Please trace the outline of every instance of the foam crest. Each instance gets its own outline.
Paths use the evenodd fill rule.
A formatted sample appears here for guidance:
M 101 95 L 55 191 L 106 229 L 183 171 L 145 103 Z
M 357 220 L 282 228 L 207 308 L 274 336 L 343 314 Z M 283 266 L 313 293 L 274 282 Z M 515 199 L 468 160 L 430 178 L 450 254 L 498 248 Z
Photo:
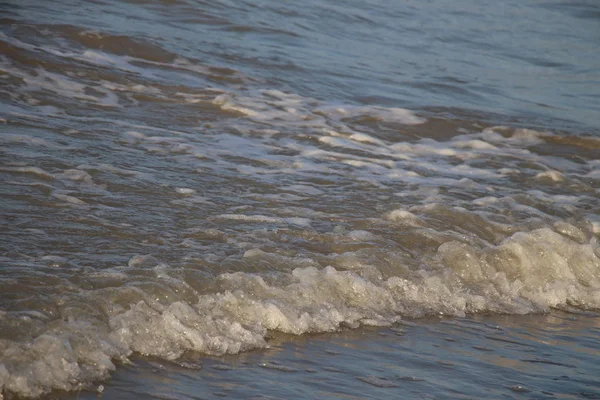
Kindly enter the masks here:
M 389 220 L 398 223 L 410 226 L 421 226 L 425 223 L 417 216 L 409 211 L 399 209 L 393 211 L 389 213 L 384 217 Z
M 189 357 L 191 351 L 223 356 L 269 345 L 270 330 L 299 335 L 365 325 L 390 325 L 405 317 L 435 315 L 462 316 L 469 313 L 529 313 L 560 309 L 600 310 L 600 232 L 598 139 L 578 135 L 499 126 L 483 128 L 494 115 L 473 121 L 473 113 L 444 107 L 413 111 L 396 107 L 408 93 L 436 91 L 442 97 L 449 85 L 408 84 L 405 93 L 385 94 L 389 79 L 372 76 L 379 83 L 363 92 L 347 72 L 363 76 L 369 63 L 310 80 L 316 65 L 293 65 L 284 49 L 221 48 L 217 43 L 238 36 L 268 33 L 210 20 L 204 28 L 229 31 L 198 52 L 185 35 L 169 36 L 187 23 L 185 2 L 180 3 L 183 18 L 159 36 L 143 34 L 152 18 L 172 18 L 146 6 L 141 16 L 129 5 L 110 33 L 79 28 L 77 21 L 36 23 L 40 9 L 24 24 L 5 23 L 0 43 L 6 50 L 0 57 L 0 94 L 4 99 L 0 142 L 7 161 L 0 166 L 6 218 L 1 219 L 3 239 L 0 310 L 0 397 L 35 397 L 54 390 L 81 390 L 104 378 L 136 353 L 171 360 Z M 126 18 L 136 21 L 136 36 L 118 32 Z M 385 387 L 389 384 L 378 377 L 362 377 L 371 385 Z M 22 20 L 27 7 L 15 11 L 15 20 Z M 262 367 L 287 371 L 284 367 L 265 363 Z
M 330 132 L 332 124 L 354 135 L 352 139 L 361 142 L 369 142 L 377 144 L 381 142 L 374 138 L 352 130 L 345 125 L 344 120 L 357 118 L 378 120 L 405 125 L 415 125 L 424 123 L 426 120 L 409 110 L 397 108 L 386 108 L 378 106 L 331 106 L 315 99 L 275 90 L 261 90 L 248 95 L 230 93 L 220 94 L 211 101 L 223 110 L 237 112 L 257 122 L 283 123 L 316 128 L 320 128 Z M 192 102 L 197 101 L 189 97 Z
M 318 112 L 323 114 L 331 118 L 340 119 L 358 118 L 380 120 L 386 122 L 391 122 L 406 125 L 416 125 L 424 123 L 426 119 L 419 117 L 413 112 L 406 109 L 396 108 L 388 108 L 373 106 L 369 107 L 351 106 L 341 106 L 337 107 L 333 106 L 318 108 Z
M 277 217 L 273 217 L 262 215 L 255 215 L 233 214 L 221 214 L 213 218 L 217 219 L 221 219 L 239 221 L 259 223 L 284 224 L 290 224 L 302 226 L 310 226 L 310 219 L 298 217 L 289 217 L 285 218 Z
M 483 246 L 456 241 L 445 241 L 425 266 L 386 278 L 368 263 L 352 261 L 346 254 L 337 255 L 347 260 L 336 264 L 352 267 L 348 270 L 325 267 L 310 266 L 311 260 L 289 258 L 279 261 L 291 266 L 300 265 L 287 272 L 282 268 L 277 279 L 267 280 L 258 274 L 240 272 L 220 274 L 217 279 L 218 292 L 210 294 L 191 294 L 187 301 L 179 300 L 174 290 L 189 285 L 169 277 L 169 268 L 145 256 L 135 256 L 129 267 L 145 266 L 156 270 L 163 289 L 149 292 L 151 286 L 131 292 L 126 287 L 110 289 L 113 294 L 91 293 L 87 301 L 98 302 L 108 315 L 107 319 L 95 319 L 84 315 L 55 324 L 31 342 L 2 341 L 1 383 L 6 390 L 26 396 L 36 396 L 51 389 L 71 390 L 86 382 L 106 377 L 114 367 L 113 359 L 126 359 L 133 351 L 172 360 L 191 350 L 211 354 L 232 354 L 266 345 L 265 336 L 269 329 L 295 334 L 338 330 L 340 326 L 393 324 L 403 316 L 416 317 L 430 314 L 461 315 L 474 312 L 529 313 L 576 305 L 585 309 L 600 309 L 600 262 L 597 239 L 587 237 L 574 227 L 562 224 L 560 233 L 547 228 L 513 234 L 496 246 Z M 245 257 L 258 262 L 270 260 L 270 253 L 256 249 L 245 253 Z M 375 237 L 369 232 L 356 230 L 346 234 L 350 240 L 369 241 Z M 410 213 L 398 211 L 390 214 L 392 220 L 412 219 Z
M 2 171 L 17 174 L 25 174 L 40 178 L 46 180 L 54 180 L 55 176 L 48 172 L 38 167 L 28 166 L 15 166 L 13 167 L 0 167 L 0 171 Z
M 11 67 L 4 67 L 9 71 L 11 75 L 21 79 L 24 85 L 17 90 L 26 93 L 37 93 L 41 96 L 49 92 L 64 98 L 75 99 L 85 102 L 110 107 L 119 107 L 119 100 L 117 95 L 110 90 L 106 89 L 99 85 L 91 84 L 85 84 L 80 81 L 64 75 L 52 72 L 39 68 L 32 73 Z M 90 94 L 92 91 L 99 95 Z

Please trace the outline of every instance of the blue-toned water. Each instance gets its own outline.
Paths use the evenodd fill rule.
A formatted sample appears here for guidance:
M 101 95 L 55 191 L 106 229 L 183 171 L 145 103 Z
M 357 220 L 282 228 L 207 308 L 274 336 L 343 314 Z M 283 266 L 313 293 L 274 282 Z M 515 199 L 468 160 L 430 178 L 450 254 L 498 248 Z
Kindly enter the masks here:
M 83 396 L 114 398 L 384 398 L 389 396 L 447 398 L 599 398 L 598 319 L 600 296 L 600 6 L 594 1 L 528 1 L 272 2 L 155 0 L 105 1 L 25 1 L 0 2 L 0 398 Z

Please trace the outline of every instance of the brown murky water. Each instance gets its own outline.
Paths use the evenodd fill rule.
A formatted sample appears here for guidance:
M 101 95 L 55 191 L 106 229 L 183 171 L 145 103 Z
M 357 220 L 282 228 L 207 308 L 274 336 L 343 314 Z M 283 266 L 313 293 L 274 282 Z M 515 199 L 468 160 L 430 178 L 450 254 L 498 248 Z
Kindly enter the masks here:
M 473 1 L 382 4 L 375 2 L 281 4 L 272 2 L 169 2 L 152 1 L 0 3 L 0 196 L 0 397 L 93 396 L 101 384 L 105 398 L 319 397 L 570 398 L 598 396 L 598 312 L 600 308 L 600 102 L 599 9 L 595 2 L 506 2 L 484 6 Z

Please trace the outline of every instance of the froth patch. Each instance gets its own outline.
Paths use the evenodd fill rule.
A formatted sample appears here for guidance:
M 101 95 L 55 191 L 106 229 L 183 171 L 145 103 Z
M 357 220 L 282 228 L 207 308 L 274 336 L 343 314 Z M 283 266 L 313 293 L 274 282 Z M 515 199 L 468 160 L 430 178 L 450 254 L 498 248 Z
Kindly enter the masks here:
M 416 227 L 424 225 L 424 222 L 418 217 L 414 214 L 405 210 L 399 209 L 390 212 L 384 216 L 385 218 L 390 221 L 401 224 Z
M 546 171 L 538 173 L 535 177 L 535 179 L 536 179 L 543 183 L 555 183 L 562 182 L 566 179 L 565 178 L 563 174 L 557 171 Z
M 213 101 L 213 103 L 220 107 L 223 111 L 233 111 L 248 116 L 254 116 L 258 115 L 258 112 L 246 107 L 241 106 L 236 104 L 229 95 L 223 94 L 225 95 L 220 95 L 216 97 Z
M 463 140 L 456 138 L 452 141 L 454 146 L 460 148 L 465 148 L 479 150 L 495 150 L 498 148 L 492 144 L 479 139 Z
M 60 200 L 73 205 L 83 205 L 87 204 L 86 202 L 73 196 L 62 193 L 53 193 L 53 197 L 54 197 Z
M 297 185 L 292 185 L 286 186 L 281 188 L 282 190 L 291 191 L 303 194 L 303 195 L 307 195 L 316 196 L 324 194 L 324 191 L 309 185 L 295 184 Z
M 349 136 L 349 139 L 359 142 L 364 143 L 374 144 L 379 146 L 383 146 L 386 144 L 381 140 L 377 139 L 369 135 L 362 133 L 354 133 Z
M 306 218 L 296 217 L 288 217 L 284 218 L 280 217 L 274 217 L 262 215 L 229 214 L 222 214 L 211 218 L 216 219 L 220 219 L 240 221 L 256 223 L 290 224 L 292 225 L 307 226 L 311 226 L 311 220 Z
M 37 68 L 34 73 L 30 73 L 25 70 L 10 69 L 11 75 L 19 77 L 25 85 L 17 90 L 28 94 L 35 93 L 37 97 L 31 99 L 34 103 L 38 102 L 45 94 L 49 92 L 66 99 L 76 99 L 84 102 L 112 108 L 116 108 L 120 106 L 118 96 L 111 90 L 99 85 L 90 82 L 86 83 L 79 79 L 74 79 L 68 76 L 56 73 L 50 72 L 42 68 Z
M 482 133 L 486 140 L 486 141 L 499 144 L 519 145 L 526 146 L 532 146 L 544 143 L 543 138 L 551 136 L 549 132 L 536 131 L 536 130 L 520 128 L 516 129 L 505 126 L 495 126 L 493 127 L 485 128 Z
M 60 175 L 61 178 L 71 181 L 78 182 L 92 183 L 92 178 L 90 174 L 85 171 L 77 169 L 68 169 L 63 171 Z
M 596 214 L 590 214 L 586 215 L 587 219 L 590 223 L 594 234 L 600 234 L 600 216 Z
M 340 119 L 349 118 L 368 118 L 407 125 L 418 125 L 427 121 L 423 118 L 419 117 L 413 112 L 409 110 L 400 108 L 387 108 L 375 106 L 326 106 L 318 109 L 319 112 L 328 116 Z
M 220 274 L 217 279 L 219 292 L 206 294 L 191 293 L 188 301 L 177 299 L 174 288 L 185 288 L 185 283 L 168 277 L 169 269 L 152 257 L 136 256 L 130 260 L 130 267 L 148 267 L 160 274 L 159 281 L 140 289 L 128 286 L 110 288 L 89 294 L 89 301 L 98 302 L 108 315 L 108 321 L 95 320 L 90 316 L 60 322 L 29 343 L 8 342 L 0 368 L 0 383 L 6 390 L 26 396 L 37 396 L 52 389 L 73 390 L 79 383 L 105 378 L 114 367 L 111 359 L 126 359 L 132 351 L 173 360 L 190 350 L 216 355 L 232 353 L 266 346 L 265 336 L 269 330 L 298 334 L 338 330 L 341 325 L 356 326 L 361 324 L 388 325 L 405 316 L 413 317 L 442 314 L 459 316 L 475 312 L 499 312 L 522 313 L 546 311 L 553 307 L 572 305 L 594 309 L 600 308 L 600 262 L 595 241 L 578 243 L 567 237 L 578 233 L 567 226 L 557 226 L 564 234 L 547 229 L 517 233 L 496 246 L 480 247 L 451 240 L 442 245 L 428 267 L 410 271 L 400 265 L 392 267 L 405 271 L 402 276 L 383 277 L 375 267 L 355 261 L 351 270 L 311 266 L 295 268 L 269 283 L 260 275 L 241 272 Z M 274 256 L 253 248 L 245 253 L 245 259 L 260 262 Z M 372 236 L 368 231 L 350 231 L 347 237 L 358 240 L 369 240 Z M 151 294 L 150 289 L 164 291 L 165 295 Z M 409 214 L 399 212 L 394 214 L 405 219 Z M 292 266 L 295 260 L 288 257 L 287 262 Z M 123 306 L 114 303 L 117 298 Z
M 194 194 L 197 192 L 193 189 L 189 188 L 177 187 L 179 188 L 175 188 L 176 193 L 183 195 L 189 196 Z
M 0 171 L 10 172 L 14 173 L 23 174 L 28 174 L 33 175 L 46 180 L 54 180 L 56 176 L 38 167 L 28 166 L 19 166 L 17 167 L 0 167 Z
M 259 90 L 248 96 L 231 93 L 222 93 L 212 99 L 212 103 L 224 111 L 231 111 L 239 113 L 257 122 L 265 122 L 290 123 L 297 126 L 308 126 L 331 131 L 330 121 L 336 121 L 343 126 L 343 120 L 350 118 L 381 121 L 406 125 L 417 125 L 427 121 L 410 110 L 399 108 L 389 108 L 378 106 L 355 106 L 351 105 L 331 106 L 315 99 L 275 90 Z M 381 143 L 376 139 L 364 136 L 359 132 L 354 132 L 350 129 L 344 129 L 350 132 L 358 134 L 352 140 L 359 142 L 369 142 L 375 144 Z M 193 98 L 187 101 L 196 101 Z

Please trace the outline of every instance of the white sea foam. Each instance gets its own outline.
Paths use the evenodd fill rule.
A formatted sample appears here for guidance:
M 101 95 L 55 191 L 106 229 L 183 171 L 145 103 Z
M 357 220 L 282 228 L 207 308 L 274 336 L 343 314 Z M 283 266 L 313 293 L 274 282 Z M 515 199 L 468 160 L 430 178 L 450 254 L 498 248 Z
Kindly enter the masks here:
M 527 146 L 533 146 L 544 142 L 542 138 L 550 136 L 550 132 L 543 132 L 530 129 L 515 129 L 505 126 L 493 126 L 495 127 L 485 128 L 482 132 L 486 140 L 494 143 Z
M 0 138 L 0 142 L 5 143 L 17 143 L 29 145 L 31 146 L 42 147 L 53 149 L 68 149 L 67 146 L 57 144 L 44 139 L 27 135 L 16 134 L 12 134 L 4 133 Z
M 79 56 L 73 57 L 75 58 L 98 65 L 121 69 L 125 71 L 133 72 L 137 72 L 139 73 L 144 71 L 140 68 L 135 67 L 129 63 L 125 57 L 123 57 L 94 50 L 90 50 L 86 50 Z
M 185 195 L 191 195 L 196 193 L 197 192 L 193 189 L 189 188 L 176 188 L 175 191 L 180 194 Z
M 85 287 L 65 278 L 56 315 L 33 310 L 17 313 L 0 310 L 0 324 L 7 339 L 0 340 L 0 390 L 32 397 L 53 389 L 78 390 L 81 384 L 106 378 L 118 360 L 123 362 L 135 352 L 173 360 L 190 350 L 213 354 L 227 354 L 265 346 L 268 329 L 297 334 L 338 330 L 341 326 L 386 325 L 405 317 L 445 314 L 457 316 L 479 312 L 517 313 L 544 312 L 554 308 L 600 309 L 600 220 L 597 215 L 598 161 L 550 157 L 536 153 L 536 147 L 550 139 L 550 133 L 498 127 L 458 135 L 445 141 L 422 138 L 398 141 L 398 125 L 424 124 L 425 119 L 408 110 L 375 106 L 338 105 L 275 90 L 232 90 L 203 88 L 202 92 L 184 93 L 187 89 L 103 81 L 90 86 L 84 79 L 43 71 L 19 71 L 10 65 L 7 72 L 23 81 L 22 94 L 39 96 L 47 93 L 93 105 L 118 106 L 122 95 L 136 93 L 207 109 L 218 114 L 218 119 L 194 128 L 176 129 L 111 120 L 109 132 L 117 137 L 104 142 L 119 155 L 68 167 L 68 158 L 47 171 L 28 162 L 1 166 L 0 171 L 12 178 L 6 183 L 44 194 L 42 200 L 59 200 L 52 207 L 69 205 L 68 213 L 84 210 L 76 219 L 120 233 L 110 238 L 128 243 L 134 230 L 144 230 L 137 247 L 172 246 L 187 253 L 167 266 L 159 256 L 137 255 L 121 265 L 85 270 Z M 147 193 L 165 192 L 163 213 L 198 224 L 180 234 L 171 226 L 146 227 L 131 220 L 115 223 L 87 212 L 115 212 L 118 208 L 93 208 L 92 197 L 84 195 L 95 179 L 117 187 L 118 197 L 104 190 L 105 201 L 127 207 L 132 198 L 147 203 Z M 91 65 L 136 71 L 131 59 L 93 51 L 77 55 Z M 1 140 L 12 153 L 28 145 L 62 152 L 67 146 L 25 135 L 8 135 Z M 143 61 L 156 67 L 210 74 L 210 69 L 181 58 L 170 64 Z M 144 163 L 140 155 L 176 166 L 167 177 L 152 163 Z M 223 193 L 211 179 L 215 176 L 241 190 Z M 75 116 L 68 122 L 109 124 L 106 120 Z M 44 265 L 59 268 L 71 259 L 45 258 Z M 27 115 L 31 109 L 10 106 L 10 117 Z M 145 229 L 167 229 L 165 237 L 149 238 Z M 37 336 L 30 338 L 21 334 L 33 325 Z M 142 187 L 142 196 L 126 187 Z M 80 139 L 70 131 L 69 140 Z
M 416 125 L 424 123 L 426 120 L 418 116 L 413 112 L 406 109 L 396 108 L 347 106 L 329 106 L 320 108 L 318 111 L 330 117 L 342 119 L 347 118 L 365 117 L 369 118 L 378 119 L 387 122 L 393 122 L 406 125 Z
M 378 119 L 384 121 L 407 125 L 412 125 L 424 123 L 425 119 L 417 116 L 413 111 L 397 108 L 387 108 L 376 106 L 332 106 L 323 104 L 317 100 L 274 90 L 263 90 L 255 93 L 253 97 L 230 94 L 220 94 L 211 101 L 223 110 L 237 112 L 244 115 L 257 122 L 272 122 L 277 121 L 289 123 L 299 126 L 307 126 L 328 130 L 332 129 L 327 120 L 337 121 L 340 127 L 344 127 L 343 119 L 357 117 L 364 117 Z M 356 135 L 353 140 L 373 143 L 378 141 L 358 132 L 354 132 Z M 199 100 L 186 96 L 190 101 L 195 102 Z M 352 132 L 352 129 L 345 129 L 345 131 Z
M 592 227 L 593 232 L 596 234 L 600 234 L 600 215 L 596 214 L 588 214 L 586 216 Z
M 221 274 L 218 278 L 220 292 L 211 294 L 193 295 L 195 299 L 168 301 L 165 295 L 185 283 L 170 278 L 167 269 L 159 265 L 163 289 L 156 285 L 158 292 L 132 291 L 126 287 L 111 288 L 88 294 L 88 301 L 99 302 L 109 315 L 107 322 L 94 321 L 87 318 L 65 321 L 29 343 L 4 341 L 4 354 L 0 369 L 0 382 L 6 390 L 28 396 L 35 396 L 52 388 L 68 390 L 76 388 L 78 382 L 105 377 L 115 367 L 111 359 L 128 357 L 133 351 L 174 360 L 189 349 L 212 354 L 234 353 L 267 345 L 264 338 L 268 329 L 297 334 L 312 332 L 335 331 L 342 324 L 350 326 L 391 324 L 403 316 L 420 316 L 430 314 L 463 315 L 469 312 L 500 312 L 523 313 L 570 305 L 592 308 L 600 308 L 600 259 L 595 252 L 596 241 L 581 244 L 549 229 L 540 229 L 527 233 L 517 233 L 497 246 L 479 247 L 455 241 L 445 242 L 439 249 L 432 269 L 421 269 L 407 275 L 386 277 L 368 265 L 346 271 L 333 268 L 296 267 L 286 276 L 284 284 L 268 283 L 261 276 L 242 272 Z M 244 257 L 268 261 L 269 253 L 256 249 L 245 252 Z M 371 240 L 372 235 L 365 231 L 353 231 L 348 235 L 356 240 Z M 125 309 L 112 303 L 119 297 L 128 298 Z M 147 259 L 138 257 L 130 266 L 147 265 Z M 151 268 L 159 262 L 155 260 L 147 266 Z M 371 274 L 361 274 L 361 269 L 369 270 Z
M 92 178 L 90 174 L 85 171 L 77 169 L 67 169 L 62 172 L 59 176 L 60 177 L 71 181 L 80 182 L 92 183 Z
M 538 173 L 535 177 L 535 178 L 543 182 L 561 182 L 565 180 L 564 175 L 561 173 L 557 171 L 545 171 Z
M 385 144 L 383 141 L 366 134 L 362 133 L 354 133 L 349 136 L 349 139 L 359 142 L 372 144 L 380 146 L 384 146 Z
M 16 166 L 14 167 L 0 167 L 0 171 L 2 171 L 23 174 L 30 174 L 46 180 L 51 180 L 55 179 L 55 176 L 42 169 L 38 167 L 28 166 Z
M 287 224 L 297 225 L 302 226 L 310 226 L 310 219 L 297 217 L 288 217 L 284 218 L 259 215 L 230 214 L 229 214 L 222 214 L 213 218 L 220 219 L 224 219 L 260 223 Z
M 394 222 L 411 226 L 423 226 L 424 224 L 422 220 L 414 214 L 408 211 L 399 209 L 391 212 L 386 215 L 387 219 Z
M 86 202 L 73 196 L 62 193 L 53 193 L 53 196 L 58 199 L 67 203 L 75 205 L 84 205 L 87 203 Z
M 117 96 L 111 91 L 99 86 L 89 86 L 64 75 L 50 72 L 43 69 L 37 69 L 34 75 L 22 70 L 11 69 L 11 74 L 22 79 L 26 86 L 22 89 L 27 92 L 33 92 L 48 91 L 64 98 L 73 98 L 91 103 L 109 107 L 119 107 L 119 101 Z M 96 96 L 88 93 L 88 89 L 91 88 L 102 95 Z
M 281 188 L 283 189 L 281 190 L 285 190 L 297 192 L 306 195 L 316 196 L 320 195 L 324 193 L 325 192 L 315 187 L 307 185 L 302 185 L 298 184 L 296 185 L 292 185 Z

